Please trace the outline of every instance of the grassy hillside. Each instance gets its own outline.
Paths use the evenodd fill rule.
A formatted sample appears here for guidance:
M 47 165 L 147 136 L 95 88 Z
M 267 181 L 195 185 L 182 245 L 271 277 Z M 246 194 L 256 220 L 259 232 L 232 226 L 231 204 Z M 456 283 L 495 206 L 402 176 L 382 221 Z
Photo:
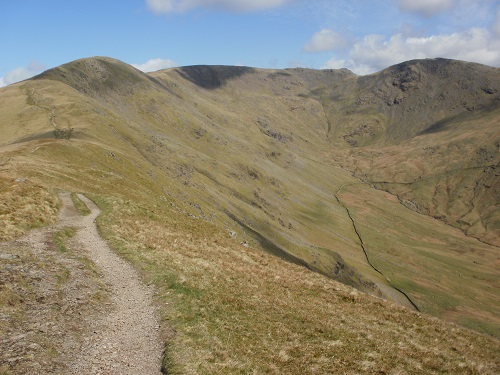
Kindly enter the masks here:
M 162 332 L 167 344 L 164 366 L 170 374 L 203 373 L 209 374 L 270 373 L 302 374 L 312 372 L 321 374 L 340 373 L 444 373 L 494 374 L 499 370 L 498 355 L 500 348 L 498 339 L 462 328 L 377 298 L 371 297 L 350 287 L 251 247 L 244 246 L 227 235 L 226 231 L 192 217 L 169 205 L 162 206 L 109 196 L 91 195 L 104 211 L 98 222 L 101 232 L 118 253 L 130 260 L 140 271 L 146 282 L 156 285 L 156 301 L 162 317 Z M 16 295 L 9 295 L 5 305 L 4 293 L 0 293 L 2 318 L 23 306 Z M 58 352 L 60 342 L 52 342 L 44 360 L 60 366 Z M 29 264 L 34 260 L 23 255 L 24 267 L 60 271 L 60 264 Z M 80 316 L 80 323 L 64 334 L 69 339 L 85 330 Z M 77 311 L 71 309 L 64 314 L 64 320 L 78 319 Z M 28 357 L 22 362 L 26 367 L 30 361 L 41 359 Z M 90 305 L 83 304 L 86 312 L 98 300 L 92 300 Z M 20 261 L 14 259 L 2 261 L 4 265 Z M 65 287 L 65 279 L 57 282 L 60 289 Z M 71 283 L 73 275 L 68 273 L 65 278 Z M 24 325 L 22 314 L 15 320 Z M 6 328 L 0 320 L 0 332 Z M 56 308 L 53 314 L 62 314 Z
M 84 192 L 95 199 L 105 213 L 100 222 L 102 232 L 123 255 L 133 260 L 162 291 L 160 303 L 174 297 L 173 307 L 165 307 L 165 315 L 177 329 L 171 366 L 185 369 L 197 363 L 209 372 L 281 371 L 317 367 L 321 373 L 330 371 L 324 359 L 334 356 L 346 371 L 370 371 L 383 365 L 395 370 L 399 356 L 393 347 L 400 339 L 406 354 L 419 348 L 418 358 L 410 356 L 402 370 L 455 371 L 465 365 L 469 372 L 480 371 L 475 363 L 465 361 L 466 342 L 477 339 L 477 348 L 488 346 L 491 359 L 498 353 L 498 342 L 385 303 L 309 272 L 308 268 L 367 293 L 497 336 L 500 325 L 498 306 L 498 175 L 498 69 L 445 60 L 408 62 L 371 76 L 358 77 L 348 71 L 270 70 L 236 67 L 186 67 L 145 74 L 116 60 L 96 57 L 67 64 L 27 81 L 0 89 L 0 172 L 6 192 L 30 184 L 29 196 L 56 189 Z M 366 339 L 373 344 L 372 358 L 354 358 L 350 355 Z M 32 226 L 28 223 L 2 234 L 7 239 Z M 20 216 L 19 202 L 8 207 L 10 218 Z M 444 343 L 440 350 L 432 345 L 437 330 Z M 49 212 L 33 215 L 39 222 L 52 220 Z M 465 343 L 453 357 L 451 345 L 458 341 Z M 419 341 L 404 341 L 409 328 Z M 283 262 L 256 249 L 265 250 L 292 263 Z M 245 358 L 245 336 L 252 345 Z M 456 361 L 437 360 L 451 355 Z M 486 360 L 489 371 L 496 366 Z
M 365 181 L 380 189 L 386 190 L 398 196 L 401 203 L 412 209 L 443 221 L 460 229 L 470 236 L 478 238 L 482 241 L 496 246 L 500 245 L 498 198 L 500 194 L 498 171 L 500 109 L 498 106 L 487 114 L 480 116 L 472 116 L 459 120 L 454 120 L 445 128 L 438 131 L 422 134 L 402 144 L 385 148 L 385 152 L 372 148 L 350 151 L 349 157 L 353 172 Z

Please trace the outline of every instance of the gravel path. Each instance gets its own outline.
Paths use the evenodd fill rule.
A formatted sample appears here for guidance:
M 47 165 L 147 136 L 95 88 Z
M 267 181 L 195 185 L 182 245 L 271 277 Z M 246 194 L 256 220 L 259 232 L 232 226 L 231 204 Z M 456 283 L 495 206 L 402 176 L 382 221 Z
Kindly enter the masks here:
M 138 375 L 161 374 L 160 367 L 162 351 L 162 346 L 159 334 L 159 324 L 152 301 L 152 290 L 142 283 L 137 273 L 129 264 L 113 253 L 98 233 L 95 221 L 100 212 L 97 206 L 83 195 L 79 195 L 80 199 L 86 204 L 91 211 L 90 215 L 82 217 L 70 213 L 75 210 L 69 193 L 61 193 L 60 197 L 63 203 L 60 226 L 71 226 L 79 228 L 76 239 L 83 247 L 88 256 L 96 265 L 102 274 L 102 278 L 108 288 L 110 295 L 109 305 L 106 313 L 94 321 L 89 335 L 85 337 L 80 357 L 70 367 L 73 374 L 131 374 Z

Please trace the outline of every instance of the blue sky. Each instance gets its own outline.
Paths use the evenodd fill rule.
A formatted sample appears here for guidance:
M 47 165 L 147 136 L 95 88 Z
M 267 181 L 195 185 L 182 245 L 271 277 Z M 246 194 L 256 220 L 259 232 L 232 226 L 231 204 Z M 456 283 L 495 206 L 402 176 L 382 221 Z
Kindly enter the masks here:
M 500 67 L 500 0 L 84 0 L 0 0 L 0 87 L 32 76 L 42 71 L 79 58 L 101 55 L 113 57 L 136 66 L 141 70 L 150 71 L 176 66 L 203 64 L 243 65 L 266 68 L 308 67 L 313 68 L 348 68 L 359 74 L 368 74 L 400 62 L 417 58 L 445 57 L 477 62 Z

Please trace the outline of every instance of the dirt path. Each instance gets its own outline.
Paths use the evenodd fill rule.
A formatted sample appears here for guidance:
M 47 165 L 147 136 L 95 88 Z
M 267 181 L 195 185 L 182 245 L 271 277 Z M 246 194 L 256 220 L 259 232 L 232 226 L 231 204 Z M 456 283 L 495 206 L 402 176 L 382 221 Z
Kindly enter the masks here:
M 80 357 L 70 367 L 73 374 L 160 374 L 160 366 L 162 347 L 159 335 L 159 325 L 152 302 L 152 290 L 142 283 L 136 271 L 126 262 L 113 253 L 98 233 L 95 221 L 100 212 L 97 206 L 84 196 L 79 195 L 80 199 L 86 204 L 91 211 L 90 215 L 82 217 L 72 214 L 74 210 L 72 201 L 69 193 L 61 193 L 60 197 L 63 203 L 60 226 L 68 226 L 78 228 L 76 239 L 82 246 L 87 255 L 95 264 L 102 275 L 102 279 L 107 286 L 110 294 L 109 305 L 106 313 L 93 322 L 89 336 L 85 337 Z
M 127 263 L 113 253 L 99 235 L 94 220 L 101 213 L 96 205 L 85 197 L 79 196 L 92 212 L 89 216 L 81 216 L 74 207 L 70 193 L 63 193 L 59 195 L 63 203 L 58 224 L 33 230 L 14 240 L 0 243 L 0 374 L 135 374 L 160 374 L 162 344 L 159 335 L 158 322 L 152 302 L 152 290 L 142 284 L 135 270 Z M 57 243 L 57 238 L 63 238 L 62 243 Z

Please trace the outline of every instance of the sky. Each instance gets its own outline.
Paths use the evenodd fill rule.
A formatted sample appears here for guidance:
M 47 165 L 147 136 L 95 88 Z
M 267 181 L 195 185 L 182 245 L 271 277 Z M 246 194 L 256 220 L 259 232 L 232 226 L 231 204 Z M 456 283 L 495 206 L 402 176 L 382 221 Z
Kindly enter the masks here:
M 500 0 L 0 0 L 0 87 L 28 78 L 50 68 L 81 58 L 96 56 L 109 56 L 133 65 L 146 72 L 177 66 L 205 64 L 210 65 L 242 65 L 263 68 L 279 68 L 302 67 L 318 69 L 332 69 L 347 68 L 360 75 L 374 73 L 394 64 L 413 59 L 442 57 L 476 62 L 500 68 Z

